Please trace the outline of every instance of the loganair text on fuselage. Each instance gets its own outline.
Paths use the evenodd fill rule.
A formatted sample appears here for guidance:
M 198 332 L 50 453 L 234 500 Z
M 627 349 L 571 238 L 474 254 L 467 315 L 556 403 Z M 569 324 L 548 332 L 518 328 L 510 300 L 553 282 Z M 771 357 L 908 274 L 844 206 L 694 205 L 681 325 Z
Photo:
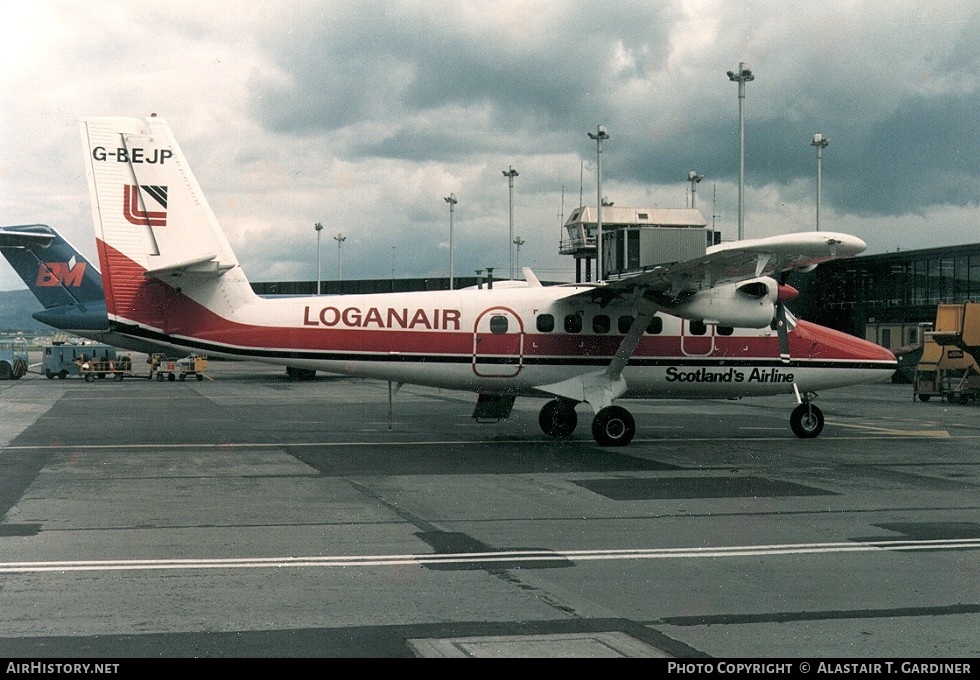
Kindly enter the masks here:
M 341 326 L 351 328 L 453 330 L 460 330 L 461 310 L 436 308 L 431 309 L 402 307 L 370 307 L 327 305 L 320 307 L 305 305 L 303 309 L 302 326 L 321 326 L 331 328 Z

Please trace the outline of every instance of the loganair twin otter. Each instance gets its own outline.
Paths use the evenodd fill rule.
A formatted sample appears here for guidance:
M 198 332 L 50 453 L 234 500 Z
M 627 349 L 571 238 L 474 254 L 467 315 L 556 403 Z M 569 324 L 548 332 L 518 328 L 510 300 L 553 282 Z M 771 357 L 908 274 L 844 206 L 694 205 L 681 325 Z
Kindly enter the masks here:
M 183 351 L 283 365 L 294 371 L 316 371 L 476 392 L 475 418 L 507 418 L 517 396 L 547 398 L 538 420 L 549 436 L 570 437 L 577 425 L 576 405 L 585 403 L 593 410 L 592 435 L 600 446 L 621 446 L 630 443 L 637 429 L 631 413 L 615 401 L 622 398 L 723 398 L 781 394 L 794 395 L 797 405 L 789 420 L 797 437 L 817 437 L 825 420 L 812 401 L 816 390 L 880 380 L 896 370 L 895 356 L 875 344 L 794 318 L 783 306 L 797 292 L 780 281 L 790 272 L 863 252 L 865 243 L 850 235 L 828 232 L 798 233 L 711 246 L 705 255 L 606 283 L 544 286 L 525 268 L 526 285 L 416 293 L 266 298 L 254 293 L 166 122 L 154 116 L 147 119 L 99 118 L 83 120 L 81 126 L 109 323 L 113 332 Z

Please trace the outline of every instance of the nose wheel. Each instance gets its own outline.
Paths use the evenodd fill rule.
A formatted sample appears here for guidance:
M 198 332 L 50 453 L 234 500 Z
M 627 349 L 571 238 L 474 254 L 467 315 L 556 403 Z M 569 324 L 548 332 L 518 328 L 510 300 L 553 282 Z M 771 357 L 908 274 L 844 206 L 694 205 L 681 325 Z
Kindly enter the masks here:
M 791 428 L 795 435 L 800 438 L 814 438 L 818 436 L 824 427 L 824 417 L 822 411 L 817 407 L 808 401 L 806 401 L 795 408 L 791 414 L 790 421 Z

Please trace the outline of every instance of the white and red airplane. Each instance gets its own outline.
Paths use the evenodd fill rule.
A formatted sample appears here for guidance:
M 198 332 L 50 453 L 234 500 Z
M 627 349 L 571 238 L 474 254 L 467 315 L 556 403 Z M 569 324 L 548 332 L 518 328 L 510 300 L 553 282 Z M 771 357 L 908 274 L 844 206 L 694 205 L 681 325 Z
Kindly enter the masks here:
M 864 340 L 794 318 L 784 306 L 797 292 L 774 278 L 862 252 L 866 245 L 857 237 L 831 232 L 798 233 L 713 246 L 704 256 L 605 283 L 544 286 L 525 268 L 527 284 L 433 292 L 268 298 L 255 295 L 165 120 L 151 115 L 149 119 L 97 118 L 83 120 L 81 126 L 108 317 L 114 332 L 184 351 L 382 380 L 477 392 L 476 418 L 507 418 L 517 396 L 548 398 L 538 419 L 546 435 L 569 437 L 577 425 L 576 404 L 585 403 L 595 412 L 591 429 L 596 443 L 606 446 L 628 445 L 637 430 L 633 416 L 616 401 L 623 398 L 723 398 L 783 394 L 796 396 L 790 424 L 797 437 L 817 437 L 825 419 L 812 400 L 817 390 L 875 381 L 889 377 L 897 367 L 893 353 Z

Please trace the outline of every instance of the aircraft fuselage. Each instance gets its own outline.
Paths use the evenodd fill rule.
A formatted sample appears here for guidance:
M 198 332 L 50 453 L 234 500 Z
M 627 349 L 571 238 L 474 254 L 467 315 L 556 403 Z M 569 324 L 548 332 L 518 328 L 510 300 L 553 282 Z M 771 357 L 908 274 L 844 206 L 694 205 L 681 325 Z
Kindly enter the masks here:
M 578 285 L 365 295 L 321 296 L 276 299 L 256 298 L 222 316 L 208 311 L 209 301 L 196 302 L 190 295 L 169 290 L 166 319 L 127 319 L 124 324 L 139 324 L 143 339 L 169 342 L 179 349 L 232 358 L 245 358 L 332 373 L 493 394 L 544 396 L 538 387 L 607 366 L 632 322 L 631 308 L 616 299 L 604 307 L 571 296 L 586 289 Z M 790 393 L 793 389 L 814 390 L 888 377 L 894 369 L 894 358 L 886 350 L 852 336 L 800 321 L 789 334 L 792 359 L 781 362 L 775 330 L 728 328 L 659 313 L 643 335 L 624 372 L 628 397 L 728 397 Z M 182 337 L 181 328 L 192 319 L 195 337 Z

